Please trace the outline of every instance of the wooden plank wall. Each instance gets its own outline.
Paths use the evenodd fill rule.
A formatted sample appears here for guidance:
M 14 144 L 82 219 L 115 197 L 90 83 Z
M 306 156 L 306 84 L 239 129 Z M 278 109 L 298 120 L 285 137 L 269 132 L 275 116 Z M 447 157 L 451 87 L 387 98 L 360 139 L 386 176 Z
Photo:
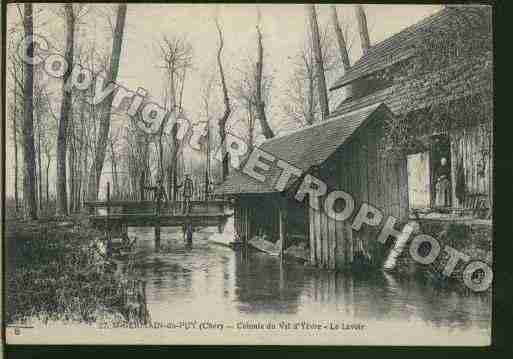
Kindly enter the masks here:
M 365 252 L 370 255 L 372 260 L 379 264 L 383 259 L 385 251 L 383 245 L 376 240 L 379 228 L 370 228 L 364 225 L 360 231 L 356 232 L 351 227 L 352 220 L 363 202 L 368 203 L 383 211 L 384 216 L 392 215 L 400 220 L 406 221 L 408 214 L 408 199 L 406 158 L 395 160 L 385 153 L 382 140 L 384 133 L 382 121 L 376 120 L 364 129 L 348 143 L 331 156 L 320 171 L 320 176 L 328 185 L 329 191 L 336 189 L 343 190 L 352 195 L 355 200 L 355 210 L 352 218 L 347 221 L 339 222 L 332 220 L 321 211 L 309 210 L 310 223 L 311 263 L 323 268 L 334 269 L 341 269 L 352 263 L 357 247 L 363 247 Z M 320 202 L 323 209 L 324 199 Z
M 466 195 L 470 197 L 475 196 L 482 196 L 488 199 L 491 206 L 492 196 L 489 194 L 492 193 L 493 174 L 492 167 L 492 155 L 493 157 L 490 130 L 491 132 L 490 123 L 484 123 L 468 128 L 464 128 L 451 134 L 451 179 L 453 184 L 452 189 L 452 201 L 455 207 L 469 208 L 471 202 L 469 200 L 459 201 L 456 195 L 457 172 L 459 162 L 463 165 L 465 188 Z

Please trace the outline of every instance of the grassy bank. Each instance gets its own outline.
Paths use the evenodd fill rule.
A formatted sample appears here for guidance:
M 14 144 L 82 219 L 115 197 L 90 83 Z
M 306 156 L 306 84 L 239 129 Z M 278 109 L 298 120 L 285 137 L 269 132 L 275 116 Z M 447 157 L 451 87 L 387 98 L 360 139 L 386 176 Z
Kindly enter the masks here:
M 88 227 L 87 223 L 76 217 L 58 221 L 50 219 L 36 221 L 6 220 L 5 240 L 6 244 L 6 266 L 7 304 L 6 309 L 7 323 L 29 321 L 33 319 L 45 320 L 60 320 L 91 323 L 107 316 L 120 320 L 124 318 L 123 312 L 126 305 L 126 295 L 122 278 L 115 274 L 115 264 L 108 260 L 102 255 L 100 246 L 102 234 Z
M 467 287 L 463 285 L 463 271 L 467 262 L 459 260 L 450 277 L 446 277 L 442 273 L 449 260 L 450 255 L 442 248 L 449 246 L 468 256 L 470 260 L 479 260 L 484 262 L 493 268 L 492 254 L 493 250 L 492 239 L 493 228 L 491 223 L 480 223 L 484 221 L 462 223 L 433 220 L 421 220 L 422 229 L 422 233 L 430 235 L 440 243 L 442 249 L 436 260 L 432 264 L 426 265 L 417 264 L 411 258 L 407 249 L 405 250 L 398 259 L 397 272 L 409 275 L 416 274 L 438 287 L 445 287 L 452 286 L 466 293 L 472 292 Z M 427 254 L 430 250 L 429 245 L 427 248 L 421 247 L 419 251 L 421 255 Z M 486 292 L 488 293 L 492 290 L 490 286 Z M 476 282 L 481 279 L 475 278 Z

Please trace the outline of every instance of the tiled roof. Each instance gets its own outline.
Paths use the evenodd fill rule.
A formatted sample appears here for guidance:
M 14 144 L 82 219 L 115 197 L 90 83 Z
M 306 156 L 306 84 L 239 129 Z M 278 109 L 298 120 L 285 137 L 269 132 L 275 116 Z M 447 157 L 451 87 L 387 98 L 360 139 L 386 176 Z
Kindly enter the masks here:
M 364 55 L 340 78 L 331 86 L 330 90 L 334 90 L 343 86 L 357 79 L 383 69 L 413 56 L 415 52 L 415 44 L 419 41 L 425 30 L 432 26 L 436 26 L 442 24 L 447 21 L 450 15 L 450 8 L 445 8 L 432 15 L 392 36 L 372 46 L 365 55 Z
M 354 111 L 337 116 L 332 119 L 270 139 L 260 145 L 260 149 L 300 169 L 304 172 L 317 165 L 321 164 L 353 135 L 355 131 L 378 112 L 392 114 L 385 105 L 378 103 Z M 214 191 L 219 194 L 256 193 L 267 193 L 276 192 L 273 185 L 282 171 L 274 162 L 267 176 L 266 181 L 262 183 L 239 170 L 235 172 Z

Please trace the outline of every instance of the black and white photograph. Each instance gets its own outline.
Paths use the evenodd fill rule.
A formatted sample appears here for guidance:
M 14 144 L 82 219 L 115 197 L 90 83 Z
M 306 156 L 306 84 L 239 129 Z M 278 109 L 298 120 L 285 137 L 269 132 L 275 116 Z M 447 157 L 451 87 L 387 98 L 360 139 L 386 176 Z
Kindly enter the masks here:
M 10 2 L 5 5 L 3 117 L 4 184 L 3 189 L 3 327 L 7 344 L 74 344 L 406 346 L 489 346 L 492 340 L 494 145 L 494 36 L 491 5 L 399 4 L 322 4 L 50 3 Z

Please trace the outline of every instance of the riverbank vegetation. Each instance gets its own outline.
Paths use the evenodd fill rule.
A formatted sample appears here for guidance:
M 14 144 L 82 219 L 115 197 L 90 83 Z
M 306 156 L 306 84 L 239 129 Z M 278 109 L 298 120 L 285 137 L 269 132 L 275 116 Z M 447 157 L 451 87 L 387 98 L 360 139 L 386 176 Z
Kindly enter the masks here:
M 103 234 L 90 228 L 79 215 L 58 221 L 53 219 L 28 220 L 12 219 L 6 222 L 5 236 L 7 256 L 7 293 L 6 318 L 7 323 L 20 323 L 38 320 L 45 322 L 52 321 L 78 322 L 91 324 L 99 320 L 124 321 L 132 319 L 127 298 L 127 291 L 131 285 L 123 276 L 116 272 L 116 264 L 103 254 Z
M 450 247 L 464 254 L 470 258 L 484 262 L 491 266 L 493 265 L 492 226 L 485 221 L 463 222 L 451 222 L 435 220 L 420 221 L 422 232 L 436 238 L 442 248 Z M 394 271 L 397 275 L 409 277 L 414 276 L 425 281 L 435 288 L 450 287 L 464 294 L 476 293 L 464 285 L 463 273 L 468 260 L 458 260 L 449 276 L 443 275 L 445 268 L 449 266 L 450 254 L 445 250 L 441 250 L 440 254 L 433 263 L 426 265 L 418 264 L 412 259 L 408 249 L 405 249 L 398 259 L 397 266 Z M 478 284 L 484 279 L 482 271 L 477 270 L 471 280 Z M 419 254 L 423 256 L 428 255 L 432 248 L 428 245 L 419 247 Z M 483 294 L 488 296 L 492 290 L 491 285 Z

